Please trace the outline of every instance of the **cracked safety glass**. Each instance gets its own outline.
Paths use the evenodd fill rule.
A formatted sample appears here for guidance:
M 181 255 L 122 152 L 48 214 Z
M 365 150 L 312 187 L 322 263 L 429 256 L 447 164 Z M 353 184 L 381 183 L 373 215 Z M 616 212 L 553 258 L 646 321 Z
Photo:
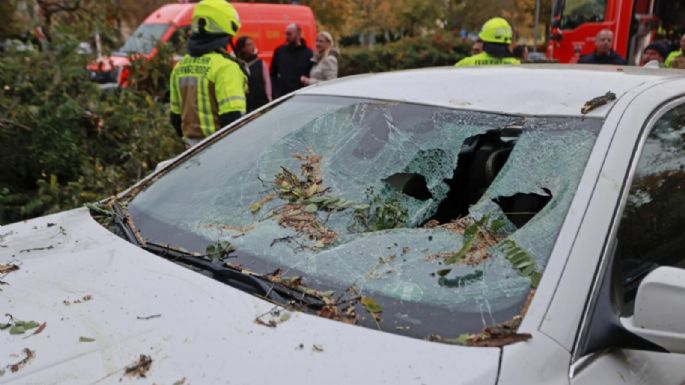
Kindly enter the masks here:
M 521 308 L 543 273 L 603 120 L 594 119 L 511 116 L 394 102 L 323 96 L 296 96 L 249 122 L 176 167 L 135 196 L 127 207 L 146 240 L 202 253 L 209 244 L 228 242 L 236 249 L 230 262 L 264 275 L 277 269 L 285 276 L 300 277 L 304 286 L 339 293 L 355 292 L 363 298 L 373 298 L 375 313 L 354 315 L 362 325 L 419 338 L 476 333 L 486 327 L 508 321 L 520 314 Z

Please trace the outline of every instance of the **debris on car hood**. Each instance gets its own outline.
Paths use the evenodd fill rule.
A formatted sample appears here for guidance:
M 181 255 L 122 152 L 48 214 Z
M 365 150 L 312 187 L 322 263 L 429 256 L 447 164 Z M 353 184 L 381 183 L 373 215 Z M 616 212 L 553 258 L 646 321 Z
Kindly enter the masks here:
M 125 371 L 125 375 L 131 377 L 136 377 L 145 378 L 147 373 L 150 369 L 153 361 L 151 357 L 144 354 L 140 354 L 138 360 L 130 366 L 126 367 Z
M 21 360 L 15 363 L 8 365 L 8 367 L 12 373 L 16 373 L 27 365 L 33 360 L 35 356 L 35 352 L 25 347 L 22 351 L 23 357 Z
M 616 100 L 616 94 L 610 91 L 608 91 L 605 95 L 599 96 L 592 99 L 586 102 L 582 108 L 580 112 L 584 115 L 595 109 L 599 107 L 607 104 L 612 101 Z

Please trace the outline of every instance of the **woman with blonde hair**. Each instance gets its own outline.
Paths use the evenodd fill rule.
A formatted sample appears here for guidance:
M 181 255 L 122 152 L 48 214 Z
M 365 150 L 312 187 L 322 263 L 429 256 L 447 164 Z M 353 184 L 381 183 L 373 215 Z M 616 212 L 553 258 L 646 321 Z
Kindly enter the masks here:
M 324 31 L 317 34 L 316 43 L 316 53 L 312 59 L 314 64 L 310 72 L 310 77 L 302 76 L 301 79 L 302 84 L 307 85 L 315 84 L 320 82 L 337 78 L 338 72 L 338 60 L 339 52 L 334 46 L 334 41 L 332 35 L 328 32 Z

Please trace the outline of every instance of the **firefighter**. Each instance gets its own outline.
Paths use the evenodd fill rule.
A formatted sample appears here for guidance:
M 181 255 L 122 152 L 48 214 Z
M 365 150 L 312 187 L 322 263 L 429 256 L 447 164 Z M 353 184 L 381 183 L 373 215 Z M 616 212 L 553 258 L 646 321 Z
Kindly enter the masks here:
M 483 52 L 465 58 L 456 63 L 455 67 L 472 66 L 511 64 L 520 64 L 520 61 L 512 57 L 509 47 L 512 41 L 512 28 L 506 20 L 500 17 L 496 17 L 485 22 L 479 34 L 479 39 L 483 41 Z
M 680 41 L 680 49 L 674 51 L 669 54 L 664 63 L 664 66 L 668 68 L 685 68 L 685 58 L 682 53 L 685 52 L 685 34 L 682 34 Z
M 237 34 L 240 27 L 239 17 L 234 7 L 225 0 L 203 0 L 196 5 L 192 17 L 192 32 L 187 45 L 188 52 L 172 71 L 170 85 L 171 122 L 179 135 L 183 137 L 188 146 L 193 146 L 220 128 L 229 124 L 242 116 L 246 112 L 247 70 L 243 63 L 226 51 L 227 45 L 233 47 L 232 38 Z

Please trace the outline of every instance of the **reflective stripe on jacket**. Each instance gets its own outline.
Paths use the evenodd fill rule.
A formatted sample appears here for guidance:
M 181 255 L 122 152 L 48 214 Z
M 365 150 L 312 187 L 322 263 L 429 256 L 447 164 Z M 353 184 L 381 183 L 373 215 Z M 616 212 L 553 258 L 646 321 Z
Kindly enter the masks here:
M 512 57 L 498 58 L 499 57 L 492 56 L 485 52 L 484 52 L 464 58 L 454 65 L 457 67 L 475 66 L 494 65 L 505 65 L 507 64 L 516 65 L 520 64 L 520 61 Z
M 227 113 L 236 112 L 244 113 L 246 109 L 246 90 L 247 80 L 238 63 L 217 52 L 212 52 L 199 57 L 194 57 L 187 55 L 178 63 L 172 72 L 170 83 L 170 96 L 171 112 L 182 116 L 182 130 L 185 138 L 203 138 L 212 134 L 220 127 L 219 116 Z

